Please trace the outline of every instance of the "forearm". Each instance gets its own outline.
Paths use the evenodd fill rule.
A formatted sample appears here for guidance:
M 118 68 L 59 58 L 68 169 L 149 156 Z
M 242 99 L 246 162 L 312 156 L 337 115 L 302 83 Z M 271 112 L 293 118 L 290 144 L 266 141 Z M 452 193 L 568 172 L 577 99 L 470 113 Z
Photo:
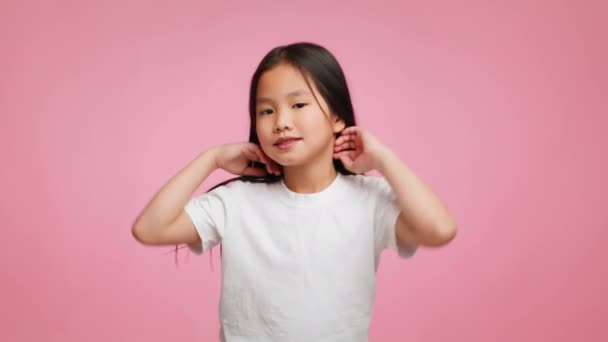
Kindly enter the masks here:
M 155 227 L 166 227 L 179 215 L 195 191 L 199 188 L 202 183 L 217 167 L 215 161 L 215 149 L 212 148 L 200 154 L 175 175 L 165 184 L 161 188 L 153 197 L 137 218 L 133 226 L 135 230 L 143 229 L 141 230 L 155 229 Z
M 390 150 L 386 149 L 381 155 L 378 162 L 377 169 L 387 180 L 394 192 L 401 210 L 401 219 L 405 220 L 403 226 L 409 230 L 406 235 L 414 238 L 416 241 L 431 245 L 439 245 L 452 239 L 456 231 L 455 224 L 448 210 L 439 197 L 412 171 Z

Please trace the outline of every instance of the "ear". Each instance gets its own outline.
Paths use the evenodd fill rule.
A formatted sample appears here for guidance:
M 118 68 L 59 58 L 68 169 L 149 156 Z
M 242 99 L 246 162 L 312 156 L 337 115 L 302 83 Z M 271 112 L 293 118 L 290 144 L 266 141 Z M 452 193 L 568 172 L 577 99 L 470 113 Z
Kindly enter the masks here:
M 333 124 L 333 129 L 335 134 L 339 133 L 344 130 L 346 126 L 344 120 L 340 119 L 338 116 L 334 115 Z

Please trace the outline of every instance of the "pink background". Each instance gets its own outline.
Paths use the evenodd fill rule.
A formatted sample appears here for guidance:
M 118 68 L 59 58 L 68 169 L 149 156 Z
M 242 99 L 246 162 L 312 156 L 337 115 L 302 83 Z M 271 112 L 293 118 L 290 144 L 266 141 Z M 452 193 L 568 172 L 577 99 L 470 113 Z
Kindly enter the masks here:
M 414 258 L 403 262 L 387 251 L 378 274 L 378 294 L 370 335 L 370 341 L 608 341 L 608 273 L 605 249 L 608 241 L 607 180 L 608 170 L 606 37 L 605 8 L 601 1 L 497 1 L 413 1 L 364 3 L 239 1 L 213 5 L 200 1 L 11 1 L 0 4 L 1 203 L 2 232 L 0 300 L 0 341 L 215 341 L 220 274 L 218 251 L 213 254 L 215 269 L 210 268 L 209 256 L 195 257 L 182 250 L 177 268 L 170 248 L 145 248 L 132 239 L 129 225 L 157 189 L 201 150 L 214 144 L 247 139 L 247 94 L 249 78 L 261 57 L 273 46 L 303 39 L 321 43 L 336 53 L 349 80 L 360 125 L 377 134 L 448 203 L 459 225 L 459 234 L 449 247 L 422 251 Z M 216 172 L 202 187 L 201 191 L 228 175 Z

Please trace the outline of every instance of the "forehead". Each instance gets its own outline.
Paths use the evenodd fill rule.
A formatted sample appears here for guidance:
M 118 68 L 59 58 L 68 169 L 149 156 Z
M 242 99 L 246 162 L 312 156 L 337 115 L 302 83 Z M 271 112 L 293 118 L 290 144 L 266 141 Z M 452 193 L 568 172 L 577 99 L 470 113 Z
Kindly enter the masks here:
M 284 97 L 290 95 L 302 95 L 302 93 L 309 93 L 310 89 L 303 74 L 295 67 L 285 63 L 281 63 L 267 71 L 260 77 L 257 92 L 259 97 L 271 98 Z M 309 79 L 310 86 L 313 87 L 313 83 Z

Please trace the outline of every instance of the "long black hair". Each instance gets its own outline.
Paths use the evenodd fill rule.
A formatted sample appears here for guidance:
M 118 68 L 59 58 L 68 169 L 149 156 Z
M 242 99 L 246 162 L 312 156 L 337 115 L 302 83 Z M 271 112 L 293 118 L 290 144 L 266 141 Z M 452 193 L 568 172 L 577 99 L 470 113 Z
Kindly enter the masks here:
M 259 81 L 263 74 L 277 65 L 283 63 L 293 66 L 303 75 L 310 90 L 318 104 L 322 108 L 308 80 L 312 80 L 317 90 L 328 105 L 330 111 L 345 123 L 345 127 L 356 126 L 355 116 L 350 94 L 345 76 L 341 66 L 333 54 L 322 46 L 308 42 L 299 42 L 286 45 L 278 46 L 269 51 L 260 62 L 251 79 L 249 95 L 249 115 L 250 121 L 249 142 L 259 145 L 256 126 L 256 101 Z M 269 174 L 261 177 L 249 176 L 241 176 L 224 181 L 212 187 L 207 192 L 235 181 L 242 181 L 260 183 L 273 183 L 282 179 L 282 175 Z M 346 175 L 353 175 L 353 173 L 347 170 L 339 159 L 333 159 L 333 163 L 337 172 Z

